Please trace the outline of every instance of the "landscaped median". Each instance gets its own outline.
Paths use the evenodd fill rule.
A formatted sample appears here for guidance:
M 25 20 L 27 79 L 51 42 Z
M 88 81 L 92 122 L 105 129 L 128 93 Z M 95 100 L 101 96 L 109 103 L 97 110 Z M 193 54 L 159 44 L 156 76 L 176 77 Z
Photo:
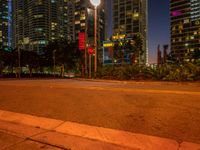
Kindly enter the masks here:
M 181 64 L 165 64 L 155 67 L 148 66 L 134 65 L 122 65 L 114 66 L 110 65 L 99 67 L 97 76 L 101 79 L 128 80 L 137 80 L 135 81 L 142 80 L 161 81 L 195 81 L 200 80 L 200 65 L 195 64 L 191 63 L 187 62 L 189 63 Z

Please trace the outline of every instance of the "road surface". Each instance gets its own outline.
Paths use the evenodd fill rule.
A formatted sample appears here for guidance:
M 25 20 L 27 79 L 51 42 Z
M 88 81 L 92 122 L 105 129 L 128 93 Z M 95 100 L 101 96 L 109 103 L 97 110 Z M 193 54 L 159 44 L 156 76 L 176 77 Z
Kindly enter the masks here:
M 68 80 L 0 80 L 0 109 L 15 112 L 28 114 L 74 122 L 96 126 L 121 130 L 174 139 L 179 142 L 184 141 L 200 143 L 200 83 L 191 83 L 149 82 L 134 82 L 90 81 Z

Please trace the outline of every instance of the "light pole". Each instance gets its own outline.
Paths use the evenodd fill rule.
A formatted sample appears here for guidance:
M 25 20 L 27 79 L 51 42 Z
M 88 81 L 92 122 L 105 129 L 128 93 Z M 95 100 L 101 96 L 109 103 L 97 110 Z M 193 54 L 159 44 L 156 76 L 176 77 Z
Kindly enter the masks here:
M 53 50 L 53 67 L 54 77 L 55 79 L 55 54 L 56 50 Z
M 18 76 L 20 79 L 21 75 L 21 67 L 20 58 L 21 60 L 20 55 L 20 49 L 18 45 Z
M 96 78 L 97 68 L 97 60 L 98 56 L 97 49 L 98 51 L 97 42 L 97 7 L 100 5 L 101 1 L 102 0 L 90 0 L 91 3 L 94 7 L 95 12 L 94 17 L 94 46 L 95 50 L 94 65 L 94 72 Z
M 22 45 L 22 41 L 19 41 L 18 44 L 18 49 L 17 47 L 18 53 L 18 77 L 20 80 L 21 76 L 21 57 L 20 46 Z

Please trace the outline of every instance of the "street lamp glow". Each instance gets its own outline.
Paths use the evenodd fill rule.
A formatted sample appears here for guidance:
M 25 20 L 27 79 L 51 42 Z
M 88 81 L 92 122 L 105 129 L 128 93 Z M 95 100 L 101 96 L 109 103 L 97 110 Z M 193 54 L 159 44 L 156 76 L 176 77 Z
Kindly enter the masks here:
M 95 6 L 96 7 L 100 5 L 101 1 L 102 0 L 90 0 L 91 4 Z

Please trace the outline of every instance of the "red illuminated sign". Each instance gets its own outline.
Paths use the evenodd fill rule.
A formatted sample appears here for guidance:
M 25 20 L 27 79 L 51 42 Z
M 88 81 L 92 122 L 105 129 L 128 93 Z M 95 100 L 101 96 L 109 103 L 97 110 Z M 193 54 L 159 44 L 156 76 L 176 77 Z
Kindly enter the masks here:
M 88 52 L 90 55 L 94 54 L 94 49 L 92 47 L 88 47 Z
M 79 49 L 81 50 L 85 50 L 85 33 L 83 32 L 79 32 Z

